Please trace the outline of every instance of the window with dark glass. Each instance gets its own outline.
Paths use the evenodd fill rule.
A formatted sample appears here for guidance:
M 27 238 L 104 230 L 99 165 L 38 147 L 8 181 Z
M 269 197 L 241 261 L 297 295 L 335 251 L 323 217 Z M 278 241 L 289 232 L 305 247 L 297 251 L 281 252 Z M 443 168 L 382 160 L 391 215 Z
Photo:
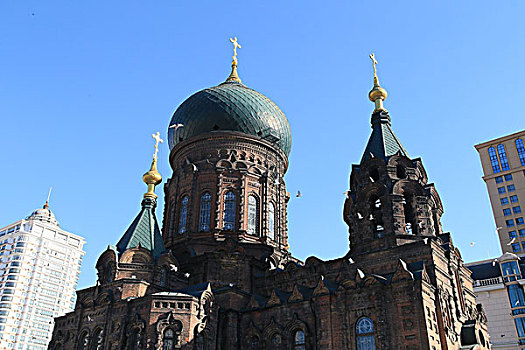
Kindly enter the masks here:
M 235 228 L 236 205 L 236 194 L 232 191 L 228 191 L 224 196 L 224 201 L 223 224 L 223 229 L 228 230 L 234 230 Z
M 180 212 L 179 217 L 179 226 L 178 233 L 181 234 L 186 232 L 187 230 L 187 222 L 188 208 L 189 198 L 188 196 L 184 196 L 181 202 Z
M 524 144 L 522 139 L 516 139 L 515 143 L 519 158 L 522 166 L 525 166 L 525 149 Z
M 271 240 L 275 239 L 275 209 L 274 205 L 271 201 L 268 206 L 268 238 L 273 239 Z
M 516 206 L 512 208 L 514 213 L 516 214 L 521 213 L 521 208 L 520 206 Z
M 516 328 L 518 335 L 518 337 L 525 337 L 525 318 L 516 318 L 514 319 L 516 327 Z
M 248 216 L 247 229 L 247 233 L 253 235 L 257 235 L 258 233 L 258 202 L 256 197 L 252 195 L 251 194 L 248 198 Z
M 520 244 L 518 243 L 513 243 L 512 246 L 513 252 L 519 252 L 520 250 Z
M 513 195 L 511 196 L 510 197 L 510 202 L 513 203 L 518 202 L 518 198 L 517 195 Z
M 515 238 L 517 238 L 517 232 L 515 231 L 509 231 L 508 234 L 510 239 Z
M 497 146 L 498 153 L 501 165 L 502 172 L 510 169 L 509 166 L 504 145 L 501 144 Z
M 506 216 L 511 215 L 511 210 L 510 208 L 506 208 L 504 209 L 503 210 L 503 215 Z
M 522 247 L 525 252 L 525 242 L 522 242 Z
M 497 176 L 499 177 L 495 177 L 495 180 L 496 184 L 502 183 L 504 181 L 502 176 Z
M 207 192 L 203 194 L 202 195 L 200 200 L 199 217 L 199 231 L 203 231 L 205 232 L 210 230 L 211 208 L 211 194 Z
M 515 185 L 511 184 L 513 185 L 508 185 L 507 187 L 507 191 L 510 192 L 516 191 L 515 190 Z
M 525 223 L 523 217 L 518 217 L 520 218 L 516 218 L 516 224 L 519 225 L 523 225 Z
M 509 298 L 511 305 L 512 308 L 519 307 L 525 307 L 525 295 L 523 291 L 523 290 L 519 284 L 512 284 L 508 286 L 508 292 Z
M 507 193 L 506 192 L 505 187 L 499 187 L 498 189 L 498 193 L 501 194 Z
M 502 198 L 500 200 L 502 205 L 505 205 L 509 204 L 509 201 L 507 197 Z
M 295 332 L 294 339 L 294 345 L 293 349 L 296 350 L 305 350 L 306 348 L 305 334 L 302 330 L 298 330 Z
M 513 179 L 512 174 L 508 174 L 504 176 L 505 181 L 512 181 Z
M 525 229 L 522 229 L 518 230 L 520 237 L 521 237 L 525 236 Z
M 515 225 L 514 226 L 514 221 L 511 219 L 507 220 L 506 221 L 506 226 L 509 227 L 514 227 Z
M 357 350 L 376 350 L 375 342 L 374 327 L 373 323 L 371 319 L 367 317 L 363 317 L 358 320 L 356 327 Z
M 498 173 L 502 170 L 500 168 L 498 159 L 495 148 L 493 147 L 489 147 L 488 150 L 489 157 L 490 159 L 493 172 L 494 173 Z
M 281 334 L 274 334 L 271 338 L 271 349 L 274 350 L 281 349 L 282 339 L 280 335 Z
M 514 281 L 521 277 L 520 276 L 520 272 L 519 267 L 517 261 L 507 261 L 509 262 L 502 263 L 501 266 L 502 274 L 505 279 L 505 283 L 506 282 Z

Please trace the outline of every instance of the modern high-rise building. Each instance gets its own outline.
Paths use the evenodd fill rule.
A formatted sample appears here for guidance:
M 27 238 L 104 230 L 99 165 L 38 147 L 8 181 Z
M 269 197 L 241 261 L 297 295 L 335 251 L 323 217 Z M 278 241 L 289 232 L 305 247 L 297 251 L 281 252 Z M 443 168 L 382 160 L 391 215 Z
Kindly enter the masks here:
M 483 178 L 486 183 L 502 250 L 504 252 L 512 252 L 520 256 L 525 254 L 525 148 L 524 144 L 525 136 L 525 130 L 479 144 L 475 146 L 480 156 L 484 175 Z
M 51 337 L 54 324 L 54 318 L 72 310 L 75 304 L 75 290 L 84 253 L 82 249 L 85 242 L 84 238 L 61 229 L 47 202 L 43 208 L 35 210 L 27 219 L 20 220 L 0 229 L 0 350 L 8 349 L 41 350 L 46 349 Z

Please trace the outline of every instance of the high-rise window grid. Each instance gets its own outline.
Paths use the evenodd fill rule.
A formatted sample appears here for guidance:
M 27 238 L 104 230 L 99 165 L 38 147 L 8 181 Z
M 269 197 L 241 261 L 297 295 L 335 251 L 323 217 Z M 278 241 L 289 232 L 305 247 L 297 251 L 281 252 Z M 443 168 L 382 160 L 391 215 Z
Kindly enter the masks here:
M 515 142 L 516 147 L 520 161 L 522 166 L 525 166 L 525 149 L 524 144 L 522 139 L 516 139 Z
M 511 203 L 515 203 L 518 202 L 518 198 L 517 195 L 514 195 L 510 196 L 510 201 Z
M 521 207 L 520 206 L 516 206 L 511 209 L 513 209 L 513 213 L 516 214 L 523 212 L 521 211 Z
M 515 186 L 516 185 L 512 184 L 507 186 L 507 191 L 509 192 L 511 192 L 515 191 Z
M 489 157 L 490 159 L 493 172 L 494 173 L 498 173 L 501 171 L 498 159 L 495 148 L 493 147 L 489 147 L 488 150 Z
M 506 191 L 505 187 L 499 187 L 498 189 L 498 193 L 501 194 L 507 193 L 506 192 Z
M 509 200 L 508 197 L 505 197 L 500 199 L 501 205 L 507 205 L 509 204 Z
M 504 181 L 502 176 L 497 176 L 495 179 L 496 184 L 502 183 Z
M 506 216 L 511 215 L 511 210 L 510 208 L 506 208 L 504 209 L 503 210 L 503 215 Z
M 502 171 L 505 171 L 510 170 L 510 169 L 506 153 L 505 148 L 503 144 L 499 144 L 497 147 L 498 153 Z
M 512 174 L 508 174 L 504 176 L 505 181 L 512 181 L 513 179 L 513 178 Z

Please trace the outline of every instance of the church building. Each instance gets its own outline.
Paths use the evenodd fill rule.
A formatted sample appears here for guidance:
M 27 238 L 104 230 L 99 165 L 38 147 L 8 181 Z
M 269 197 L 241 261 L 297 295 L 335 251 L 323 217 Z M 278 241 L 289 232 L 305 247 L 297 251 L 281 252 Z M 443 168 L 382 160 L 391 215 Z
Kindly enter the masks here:
M 164 184 L 165 196 L 162 227 L 157 223 L 155 186 L 162 182 L 155 155 L 150 169 L 143 178 L 148 187 L 139 213 L 117 244 L 103 252 L 97 262 L 98 280 L 95 286 L 77 291 L 77 299 L 74 311 L 56 319 L 50 350 L 193 349 L 197 350 L 304 349 L 398 350 L 490 349 L 485 315 L 480 305 L 476 305 L 470 274 L 448 232 L 443 232 L 440 221 L 444 211 L 439 195 L 428 177 L 420 158 L 411 158 L 392 130 L 391 117 L 383 105 L 388 93 L 380 86 L 374 63 L 374 83 L 368 97 L 376 105 L 371 117 L 372 131 L 359 164 L 353 164 L 342 216 L 349 228 L 349 252 L 344 256 L 326 261 L 313 256 L 302 262 L 289 253 L 287 222 L 287 204 L 290 198 L 284 179 L 291 147 L 291 131 L 285 115 L 270 99 L 243 84 L 237 73 L 236 40 L 232 40 L 235 52 L 230 76 L 221 84 L 195 93 L 182 103 L 173 114 L 168 132 L 172 175 Z

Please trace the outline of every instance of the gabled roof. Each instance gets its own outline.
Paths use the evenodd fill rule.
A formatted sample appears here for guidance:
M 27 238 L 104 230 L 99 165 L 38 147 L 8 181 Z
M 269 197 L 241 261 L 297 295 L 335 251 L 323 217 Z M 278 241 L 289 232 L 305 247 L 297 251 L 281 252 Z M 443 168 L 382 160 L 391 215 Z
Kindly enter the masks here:
M 399 140 L 394 133 L 391 127 L 391 120 L 387 111 L 381 111 L 373 114 L 371 119 L 372 127 L 372 133 L 370 137 L 361 160 L 361 163 L 373 156 L 385 159 L 398 153 L 404 156 L 409 156 Z
M 116 245 L 119 256 L 128 249 L 140 246 L 151 251 L 154 258 L 157 259 L 160 255 L 166 251 L 155 213 L 156 203 L 156 198 L 147 197 L 142 200 L 142 209 Z

